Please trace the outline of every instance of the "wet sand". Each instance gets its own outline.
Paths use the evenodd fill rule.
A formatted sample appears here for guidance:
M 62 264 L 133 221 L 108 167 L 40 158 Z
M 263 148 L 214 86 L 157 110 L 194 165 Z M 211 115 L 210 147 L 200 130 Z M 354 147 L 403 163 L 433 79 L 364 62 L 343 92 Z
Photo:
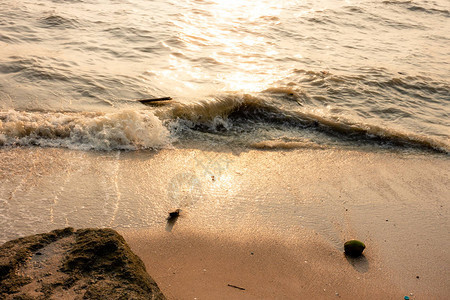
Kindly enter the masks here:
M 245 171 L 241 174 L 238 186 L 230 185 L 226 193 L 233 194 L 233 199 L 225 200 L 229 196 L 216 193 L 216 201 L 206 210 L 195 207 L 185 209 L 170 232 L 154 229 L 121 231 L 132 248 L 145 262 L 148 270 L 169 298 L 176 299 L 400 299 L 407 295 L 412 299 L 443 299 L 450 291 L 448 266 L 450 262 L 448 206 L 449 160 L 441 156 L 326 150 L 322 151 L 266 152 L 241 153 L 230 167 Z M 361 259 L 350 259 L 343 255 L 343 243 L 350 238 L 362 239 L 368 246 Z M 233 207 L 223 208 L 222 202 L 233 203 Z M 211 180 L 211 186 L 218 183 Z
M 240 299 L 297 298 L 314 299 L 329 298 L 400 299 L 407 295 L 412 299 L 444 299 L 449 293 L 450 233 L 449 211 L 450 161 L 447 156 L 426 153 L 328 149 L 304 149 L 288 151 L 220 150 L 176 149 L 157 152 L 87 152 L 58 149 L 3 149 L 1 170 L 2 240 L 67 226 L 80 227 L 111 227 L 119 230 L 136 254 L 142 258 L 149 272 L 169 299 Z M 365 258 L 358 261 L 347 260 L 343 253 L 343 243 L 350 238 L 360 239 L 366 243 Z M 172 228 L 166 226 L 168 211 L 181 207 L 182 213 Z M 227 284 L 246 289 L 241 290 Z

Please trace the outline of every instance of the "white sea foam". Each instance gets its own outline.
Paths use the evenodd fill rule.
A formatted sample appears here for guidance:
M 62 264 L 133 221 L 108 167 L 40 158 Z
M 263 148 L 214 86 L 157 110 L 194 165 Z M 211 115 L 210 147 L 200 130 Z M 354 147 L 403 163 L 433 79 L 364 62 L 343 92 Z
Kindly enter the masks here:
M 16 145 L 25 146 L 33 145 L 88 150 L 108 150 L 121 149 L 128 150 L 158 148 L 170 146 L 170 136 L 168 131 L 153 113 L 146 111 L 125 110 L 113 113 L 85 113 L 23 112 L 11 110 L 6 112 L 0 112 L 0 144 L 7 146 L 12 146 Z

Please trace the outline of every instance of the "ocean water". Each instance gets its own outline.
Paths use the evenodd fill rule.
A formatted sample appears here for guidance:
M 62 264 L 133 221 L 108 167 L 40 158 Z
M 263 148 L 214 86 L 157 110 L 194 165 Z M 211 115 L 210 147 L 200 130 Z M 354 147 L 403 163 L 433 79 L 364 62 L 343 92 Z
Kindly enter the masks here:
M 450 3 L 446 0 L 390 1 L 368 0 L 353 1 L 223 0 L 179 0 L 157 1 L 135 0 L 3 0 L 0 4 L 0 146 L 5 147 L 33 146 L 44 147 L 59 147 L 84 150 L 155 149 L 190 146 L 198 143 L 236 145 L 240 147 L 277 149 L 338 147 L 388 149 L 406 149 L 449 152 L 450 55 Z M 171 96 L 174 101 L 156 106 L 146 106 L 134 100 L 138 99 Z
M 450 133 L 450 4 L 448 0 L 426 1 L 367 1 L 199 0 L 195 1 L 103 0 L 1 0 L 0 5 L 0 243 L 17 237 L 63 227 L 105 227 L 165 231 L 167 212 L 180 207 L 183 211 L 176 228 L 238 232 L 249 231 L 273 232 L 282 238 L 299 236 L 299 228 L 310 228 L 339 250 L 345 238 L 371 239 L 380 245 L 395 244 L 400 250 L 409 245 L 423 250 L 415 261 L 429 263 L 430 253 L 436 260 L 434 271 L 445 265 L 446 254 L 428 251 L 444 249 L 442 238 L 449 231 L 448 204 Z M 156 105 L 142 105 L 137 99 L 169 96 L 174 100 Z M 398 271 L 416 272 L 409 261 L 399 267 Z M 379 226 L 398 224 L 397 231 Z M 387 247 L 386 253 L 404 253 Z

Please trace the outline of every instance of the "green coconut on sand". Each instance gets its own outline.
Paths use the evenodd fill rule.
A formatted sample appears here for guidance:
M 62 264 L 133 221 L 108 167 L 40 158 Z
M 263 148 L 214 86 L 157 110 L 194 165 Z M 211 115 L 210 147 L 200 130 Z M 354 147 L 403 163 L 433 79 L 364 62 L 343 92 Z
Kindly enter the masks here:
M 344 248 L 345 254 L 352 257 L 357 257 L 362 255 L 362 253 L 366 247 L 364 243 L 358 240 L 350 240 L 346 242 L 345 241 Z

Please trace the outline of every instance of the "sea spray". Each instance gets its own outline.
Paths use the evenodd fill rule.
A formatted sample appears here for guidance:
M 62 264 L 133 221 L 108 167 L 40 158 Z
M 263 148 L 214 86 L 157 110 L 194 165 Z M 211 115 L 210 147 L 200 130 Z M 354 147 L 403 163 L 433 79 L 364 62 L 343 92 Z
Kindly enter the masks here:
M 0 112 L 0 143 L 5 146 L 35 146 L 58 147 L 87 150 L 129 150 L 162 148 L 170 146 L 169 132 L 155 115 L 148 111 L 142 111 L 124 110 L 113 113 L 84 113 L 24 112 L 12 110 L 6 112 Z

